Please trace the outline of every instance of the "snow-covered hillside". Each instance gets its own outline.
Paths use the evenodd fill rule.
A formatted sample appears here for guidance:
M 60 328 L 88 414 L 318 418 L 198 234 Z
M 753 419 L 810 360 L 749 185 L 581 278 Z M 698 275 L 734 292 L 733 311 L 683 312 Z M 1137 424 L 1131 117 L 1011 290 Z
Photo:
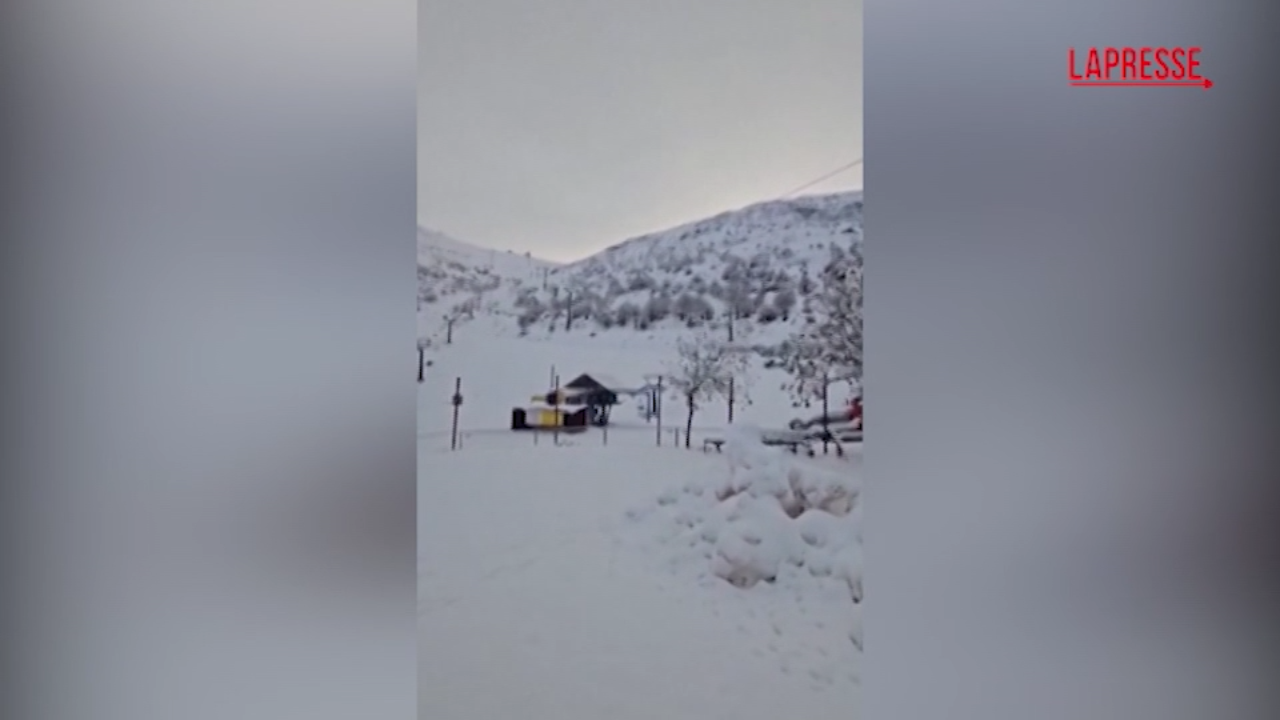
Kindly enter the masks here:
M 669 328 L 725 327 L 731 316 L 744 334 L 756 331 L 757 342 L 778 342 L 804 323 L 809 299 L 820 290 L 822 268 L 830 260 L 832 247 L 846 248 L 861 241 L 863 199 L 860 191 L 765 202 L 689 224 L 628 240 L 584 260 L 560 266 L 523 256 L 475 248 L 426 230 L 419 234 L 419 272 L 423 336 L 436 336 L 441 323 L 463 324 L 481 314 L 501 317 L 511 332 L 536 337 L 567 333 L 583 334 L 662 331 Z
M 507 251 L 484 249 L 457 240 L 437 231 L 419 227 L 417 241 L 418 307 L 419 339 L 437 342 L 448 320 L 463 321 L 474 318 L 477 314 L 510 315 L 513 307 L 511 300 L 519 289 L 542 281 L 556 264 Z

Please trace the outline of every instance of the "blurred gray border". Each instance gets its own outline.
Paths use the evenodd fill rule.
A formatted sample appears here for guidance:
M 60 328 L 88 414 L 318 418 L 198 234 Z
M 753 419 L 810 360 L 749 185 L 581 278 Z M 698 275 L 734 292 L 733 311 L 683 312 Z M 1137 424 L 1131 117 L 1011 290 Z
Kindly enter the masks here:
M 190 3 L 27 0 L 3 9 L 5 194 L 3 432 L 6 716 L 121 718 L 407 717 L 415 712 L 413 281 L 415 62 L 413 6 L 407 3 Z M 1274 437 L 1274 113 L 1269 96 L 1277 11 L 1267 3 L 937 3 L 871 2 L 867 8 L 867 402 L 876 419 L 868 444 L 865 718 L 1165 720 L 1274 717 Z M 1063 72 L 1067 46 L 1198 44 L 1214 89 L 1070 89 Z
M 1261 2 L 869 3 L 866 16 L 867 296 L 867 403 L 876 423 L 867 437 L 866 718 L 1162 720 L 1275 716 L 1268 676 L 1274 664 L 1274 537 L 1275 347 L 1275 111 L 1270 101 L 1277 9 Z M 1107 46 L 1198 46 L 1211 88 L 1071 88 L 1064 73 L 1068 47 Z

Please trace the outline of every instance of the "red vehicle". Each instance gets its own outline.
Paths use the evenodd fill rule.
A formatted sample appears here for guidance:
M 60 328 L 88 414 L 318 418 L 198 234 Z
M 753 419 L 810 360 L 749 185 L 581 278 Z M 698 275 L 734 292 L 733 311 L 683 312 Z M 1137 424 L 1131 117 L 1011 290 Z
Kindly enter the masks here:
M 862 429 L 863 425 L 863 410 L 862 397 L 859 395 L 852 398 L 848 410 L 848 418 L 855 428 Z

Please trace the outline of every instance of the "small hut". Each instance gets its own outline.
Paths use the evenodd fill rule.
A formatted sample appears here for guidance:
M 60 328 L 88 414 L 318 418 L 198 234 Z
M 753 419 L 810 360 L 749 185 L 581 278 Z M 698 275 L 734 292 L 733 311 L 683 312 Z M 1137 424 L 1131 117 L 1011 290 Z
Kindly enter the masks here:
M 565 385 L 562 390 L 563 404 L 571 406 L 586 407 L 591 425 L 599 427 L 608 425 L 610 409 L 619 403 L 619 391 L 621 387 L 614 379 L 598 374 L 582 374 Z

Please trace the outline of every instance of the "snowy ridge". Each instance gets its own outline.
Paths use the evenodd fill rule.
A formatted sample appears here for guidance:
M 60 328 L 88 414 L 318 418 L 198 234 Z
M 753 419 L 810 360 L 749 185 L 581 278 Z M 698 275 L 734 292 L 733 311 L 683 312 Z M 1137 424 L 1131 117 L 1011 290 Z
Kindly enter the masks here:
M 804 196 L 793 199 L 762 202 L 666 230 L 637 237 L 615 245 L 598 254 L 567 266 L 556 273 L 569 275 L 598 273 L 605 269 L 624 272 L 652 264 L 675 266 L 680 259 L 698 259 L 710 269 L 723 268 L 731 256 L 748 261 L 759 255 L 772 256 L 804 262 L 819 262 L 824 259 L 826 243 L 838 240 L 840 234 L 861 234 L 862 223 L 863 191 Z M 708 262 L 707 256 L 717 251 L 725 252 Z M 682 272 L 686 266 L 670 268 Z
M 506 304 L 509 314 L 509 302 L 504 302 L 518 287 L 541 280 L 549 270 L 557 267 L 554 263 L 511 252 L 483 248 L 462 242 L 440 232 L 420 227 L 417 234 L 418 316 L 419 340 L 438 341 L 448 317 L 457 320 L 472 319 L 478 311 L 501 315 Z
M 803 322 L 808 298 L 819 288 L 821 272 L 834 246 L 846 248 L 862 239 L 863 193 L 856 191 L 765 202 L 625 241 L 580 261 L 560 266 L 524 256 L 477 248 L 428 230 L 419 232 L 419 281 L 423 311 L 438 322 L 447 317 L 473 320 L 477 312 L 510 318 L 510 331 L 536 337 L 559 333 L 646 332 L 668 328 L 722 327 L 731 315 L 744 331 L 778 327 L 764 336 L 783 338 Z
M 425 228 L 418 228 L 418 263 L 420 267 L 429 267 L 434 263 L 442 263 L 454 266 L 455 271 L 466 268 L 476 271 L 484 271 L 511 278 L 532 277 L 545 268 L 555 268 L 557 264 L 508 251 L 484 248 L 460 241 L 446 234 Z

